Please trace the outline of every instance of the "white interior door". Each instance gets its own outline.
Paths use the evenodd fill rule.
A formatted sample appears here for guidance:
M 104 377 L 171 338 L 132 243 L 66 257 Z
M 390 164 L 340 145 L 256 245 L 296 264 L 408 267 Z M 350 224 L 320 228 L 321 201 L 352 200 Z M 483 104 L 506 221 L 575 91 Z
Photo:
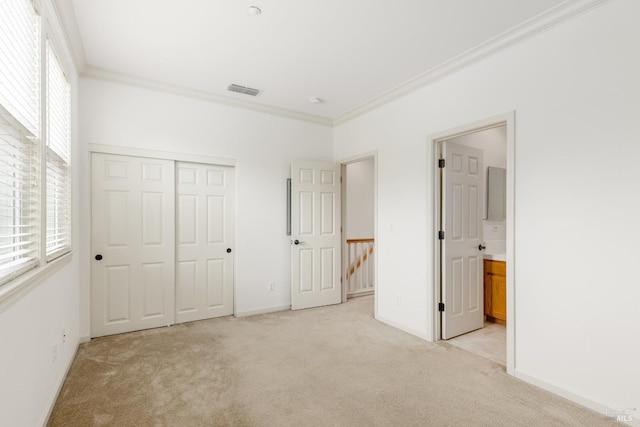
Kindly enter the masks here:
M 332 163 L 297 160 L 292 162 L 291 173 L 291 212 L 292 230 L 291 237 L 292 277 L 291 296 L 293 310 L 341 303 L 340 261 L 341 225 L 340 166 Z
M 230 167 L 181 162 L 176 162 L 176 171 L 177 259 L 176 272 L 176 319 L 177 323 L 230 315 L 234 313 L 234 252 L 235 178 L 234 168 Z
M 174 216 L 174 165 L 173 161 L 94 153 L 92 157 L 92 245 L 91 330 L 94 337 L 169 325 L 174 323 L 174 267 L 175 263 Z
M 445 162 L 443 177 L 443 212 L 442 217 L 445 235 L 442 254 L 443 265 L 441 270 L 443 287 L 442 295 L 444 306 L 442 318 L 442 339 L 448 339 L 483 327 L 484 317 L 483 292 L 483 255 L 480 246 L 483 242 L 483 208 L 484 204 L 483 163 L 483 154 L 482 150 L 447 142 L 442 145 Z

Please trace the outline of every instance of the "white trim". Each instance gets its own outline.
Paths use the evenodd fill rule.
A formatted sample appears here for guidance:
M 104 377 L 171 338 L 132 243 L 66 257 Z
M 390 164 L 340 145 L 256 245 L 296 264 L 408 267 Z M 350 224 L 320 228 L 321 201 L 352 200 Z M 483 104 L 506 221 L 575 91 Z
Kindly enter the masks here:
M 46 14 L 50 17 L 54 16 L 58 25 L 56 29 L 60 29 L 60 31 L 56 31 L 56 35 L 63 37 L 65 44 L 65 50 L 67 53 L 67 58 L 71 58 L 75 67 L 78 72 L 82 71 L 87 65 L 87 57 L 85 53 L 84 48 L 78 27 L 78 23 L 71 1 L 55 0 L 50 0 L 52 13 Z
M 378 150 L 374 150 L 374 151 L 365 152 L 360 154 L 347 157 L 342 159 L 337 162 L 344 165 L 357 162 L 369 159 L 376 159 L 378 154 Z
M 234 316 L 237 318 L 253 316 L 263 314 L 268 314 L 278 312 L 291 310 L 291 305 L 285 305 L 279 306 L 270 307 L 259 309 L 243 311 L 236 312 Z
M 389 326 L 400 330 L 422 339 L 426 341 L 432 341 L 425 333 L 419 331 L 412 328 L 408 328 L 393 321 L 387 319 L 383 317 L 376 316 L 375 317 L 376 320 Z
M 73 252 L 69 252 L 64 255 L 54 260 L 47 263 L 42 260 L 40 266 L 33 269 L 0 286 L 0 313 L 4 311 L 19 299 L 65 265 L 69 264 L 72 259 Z
M 615 406 L 602 403 L 574 392 L 562 387 L 553 384 L 518 370 L 514 370 L 514 376 L 519 379 L 547 391 L 562 397 L 570 401 L 592 410 L 600 414 L 604 417 L 606 416 L 608 410 L 623 410 L 626 408 L 616 408 Z M 630 422 L 625 422 L 625 424 L 636 426 L 640 426 L 640 411 L 633 415 L 634 419 Z
M 80 35 L 74 10 L 70 1 L 51 0 L 54 15 L 57 19 L 57 22 L 61 23 L 62 33 L 67 46 L 71 47 L 68 50 L 78 72 L 81 72 L 87 65 L 87 60 L 82 40 Z
M 259 103 L 252 101 L 234 98 L 230 96 L 219 95 L 209 92 L 140 78 L 110 71 L 98 68 L 89 65 L 81 72 L 81 77 L 112 82 L 129 85 L 156 91 L 163 92 L 196 99 L 200 99 L 216 103 L 279 116 L 299 120 L 330 127 L 333 125 L 333 120 L 329 118 L 305 113 L 283 108 Z
M 343 180 L 341 188 L 341 214 L 342 234 L 341 241 L 342 257 L 341 270 L 346 264 L 346 253 L 347 249 L 345 236 L 347 232 L 346 220 L 345 222 L 347 205 L 346 194 L 346 165 L 364 160 L 373 159 L 374 165 L 373 176 L 374 184 L 373 207 L 374 205 L 373 220 L 374 234 L 373 236 L 375 244 L 378 245 L 378 150 L 374 150 L 356 155 L 350 156 L 338 161 L 341 166 L 341 175 Z M 378 269 L 378 249 L 376 249 L 376 255 L 374 258 L 374 287 L 373 291 L 374 297 L 374 318 L 378 319 L 378 301 L 377 286 L 379 274 Z M 346 283 L 342 282 L 342 302 L 345 303 L 347 299 Z
M 159 159 L 165 160 L 217 165 L 222 166 L 236 166 L 236 160 L 232 159 L 207 156 L 196 154 L 170 152 L 166 151 L 152 150 L 121 146 L 100 144 L 88 143 L 89 153 L 101 153 L 110 154 Z
M 564 2 L 534 17 L 447 61 L 430 69 L 425 72 L 355 108 L 333 120 L 333 125 L 338 126 L 366 113 L 464 68 L 480 61 L 494 54 L 509 48 L 551 28 L 611 0 L 573 0 Z
M 439 244 L 436 233 L 439 223 L 439 205 L 435 200 L 439 192 L 439 170 L 435 165 L 438 154 L 438 142 L 447 139 L 503 125 L 507 126 L 506 133 L 507 141 L 506 146 L 507 192 L 506 220 L 507 300 L 506 353 L 506 370 L 508 374 L 514 375 L 516 365 L 515 354 L 515 329 L 516 325 L 515 306 L 515 199 L 516 195 L 515 180 L 515 111 L 507 113 L 457 127 L 446 131 L 431 135 L 427 139 L 427 163 L 431 165 L 433 171 L 431 177 L 427 176 L 427 189 L 432 191 L 432 196 L 429 201 L 433 216 L 433 223 L 427 226 L 427 239 L 432 242 L 433 248 L 432 269 L 433 273 L 431 283 L 433 303 L 428 309 L 432 310 L 432 317 L 427 320 L 432 322 L 430 330 L 434 341 L 441 340 L 441 333 L 440 316 L 437 307 L 440 297 L 439 277 L 440 273 Z
M 331 127 L 335 127 L 457 71 L 513 46 L 611 0 L 568 0 L 472 48 L 441 64 L 436 66 L 334 119 L 300 112 L 207 92 L 143 79 L 102 69 L 88 65 L 76 18 L 70 1 L 54 1 L 56 14 L 63 25 L 65 38 L 71 48 L 73 60 L 81 77 L 117 82 L 209 101 L 309 122 Z
M 63 387 L 64 383 L 74 361 L 79 348 L 80 341 L 76 346 L 76 347 L 72 355 L 68 360 L 66 366 L 58 380 L 53 392 L 47 403 L 48 411 L 44 414 L 44 418 L 40 424 L 42 427 L 46 427 L 48 423 L 54 408 L 59 395 Z

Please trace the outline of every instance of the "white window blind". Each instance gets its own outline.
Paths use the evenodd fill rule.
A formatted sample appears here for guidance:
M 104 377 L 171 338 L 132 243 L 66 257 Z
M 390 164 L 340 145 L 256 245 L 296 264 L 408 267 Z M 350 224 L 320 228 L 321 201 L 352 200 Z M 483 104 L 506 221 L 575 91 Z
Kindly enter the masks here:
M 46 162 L 46 257 L 48 261 L 70 251 L 70 173 L 69 169 L 70 151 L 70 85 L 57 58 L 49 41 L 47 39 L 46 52 L 46 102 L 47 108 L 46 133 L 47 139 Z
M 40 95 L 39 74 L 40 60 L 39 54 L 40 20 L 30 0 L 1 0 L 0 8 L 0 103 L 8 113 L 33 135 L 37 136 L 39 127 Z
M 0 5 L 0 284 L 8 281 L 28 270 L 37 266 L 39 262 L 40 196 L 38 184 L 40 180 L 39 148 L 40 81 L 39 18 L 30 0 L 1 0 Z
M 0 107 L 0 284 L 10 280 L 20 274 L 38 265 L 38 234 L 39 226 L 40 198 L 37 186 L 39 171 L 37 145 L 17 121 L 13 120 L 4 108 Z

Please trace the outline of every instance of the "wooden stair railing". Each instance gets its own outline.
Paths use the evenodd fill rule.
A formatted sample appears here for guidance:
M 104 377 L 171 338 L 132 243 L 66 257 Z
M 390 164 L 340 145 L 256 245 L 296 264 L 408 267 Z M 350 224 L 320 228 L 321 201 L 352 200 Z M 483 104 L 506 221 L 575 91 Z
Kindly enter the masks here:
M 373 266 L 370 262 L 374 251 L 374 238 L 366 238 L 362 239 L 346 239 L 348 251 L 348 268 L 346 274 L 347 297 L 372 294 L 374 288 L 374 273 Z

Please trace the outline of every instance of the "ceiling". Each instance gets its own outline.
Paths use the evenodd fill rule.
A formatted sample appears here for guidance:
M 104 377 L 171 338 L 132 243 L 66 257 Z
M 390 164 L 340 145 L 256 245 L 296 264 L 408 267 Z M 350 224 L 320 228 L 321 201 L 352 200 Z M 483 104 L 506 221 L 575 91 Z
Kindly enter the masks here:
M 333 122 L 430 75 L 450 64 L 465 63 L 464 58 L 472 58 L 475 52 L 497 50 L 544 28 L 542 18 L 581 2 L 577 0 L 327 0 L 317 1 L 281 0 L 55 0 L 82 74 L 150 82 L 211 96 L 220 101 L 243 102 L 248 106 L 291 112 Z M 264 91 L 255 98 L 226 91 L 231 82 Z M 262 10 L 261 15 L 249 15 L 248 8 L 253 4 Z M 309 97 L 320 97 L 324 102 L 315 105 L 309 102 Z

